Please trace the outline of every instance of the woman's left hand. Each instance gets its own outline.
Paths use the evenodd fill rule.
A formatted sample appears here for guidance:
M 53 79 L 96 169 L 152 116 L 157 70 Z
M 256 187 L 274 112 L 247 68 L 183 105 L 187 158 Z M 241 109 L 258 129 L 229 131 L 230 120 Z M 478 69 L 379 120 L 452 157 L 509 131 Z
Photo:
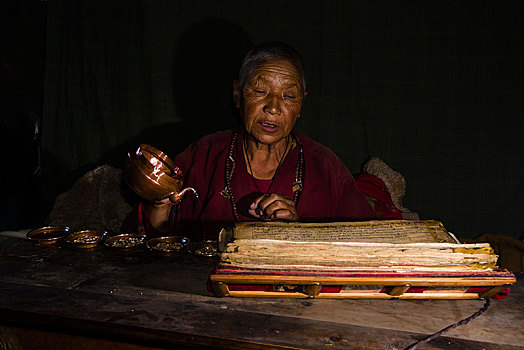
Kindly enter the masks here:
M 278 220 L 293 221 L 298 221 L 299 219 L 294 202 L 289 197 L 280 195 L 275 193 L 266 193 L 256 199 L 252 202 L 248 211 L 251 215 L 261 220 L 272 221 Z

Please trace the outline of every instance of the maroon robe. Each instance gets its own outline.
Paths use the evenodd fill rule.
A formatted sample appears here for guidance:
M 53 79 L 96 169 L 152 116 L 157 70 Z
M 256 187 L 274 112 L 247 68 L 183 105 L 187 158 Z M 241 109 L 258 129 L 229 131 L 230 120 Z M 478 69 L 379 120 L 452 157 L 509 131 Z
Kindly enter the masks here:
M 195 237 L 195 233 L 209 239 L 215 239 L 220 228 L 235 223 L 230 199 L 225 196 L 225 174 L 226 160 L 234 131 L 224 131 L 208 135 L 193 143 L 173 160 L 181 168 L 184 178 L 184 186 L 194 187 L 200 195 L 198 199 L 188 192 L 174 210 L 174 219 L 170 234 L 181 234 Z M 375 213 L 355 184 L 354 178 L 341 160 L 330 150 L 306 136 L 295 131 L 294 135 L 298 137 L 303 147 L 304 157 L 303 187 L 297 206 L 297 212 L 301 221 L 317 222 L 336 221 L 348 221 L 376 219 Z M 257 180 L 248 172 L 244 158 L 242 135 L 239 131 L 233 153 L 235 164 L 231 183 L 240 221 L 252 221 L 257 220 L 249 215 L 247 210 L 251 202 L 269 187 L 269 192 L 283 195 L 293 198 L 292 186 L 294 182 L 300 148 L 296 144 L 283 161 L 273 181 L 269 180 Z M 137 227 L 137 217 L 136 212 L 125 220 L 124 229 L 128 231 L 130 227 Z M 150 225 L 144 215 L 144 226 L 148 235 L 155 236 L 159 234 Z

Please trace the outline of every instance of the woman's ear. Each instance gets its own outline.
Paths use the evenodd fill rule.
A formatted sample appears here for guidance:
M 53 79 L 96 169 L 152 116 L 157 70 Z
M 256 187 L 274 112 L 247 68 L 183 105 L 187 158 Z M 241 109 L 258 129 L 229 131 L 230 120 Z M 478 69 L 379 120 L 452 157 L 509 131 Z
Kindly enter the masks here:
M 240 108 L 240 94 L 241 94 L 238 80 L 234 80 L 233 83 L 233 98 L 235 105 L 236 108 Z

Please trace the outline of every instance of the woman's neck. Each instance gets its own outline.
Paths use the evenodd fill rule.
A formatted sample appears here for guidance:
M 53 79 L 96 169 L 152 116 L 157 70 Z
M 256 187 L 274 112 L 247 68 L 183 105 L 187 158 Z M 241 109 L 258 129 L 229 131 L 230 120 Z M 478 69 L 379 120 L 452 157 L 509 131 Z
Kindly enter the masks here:
M 275 144 L 269 145 L 260 143 L 248 136 L 245 136 L 244 143 L 244 153 L 247 170 L 252 176 L 258 179 L 270 180 L 274 178 L 277 172 L 290 148 L 290 135 Z

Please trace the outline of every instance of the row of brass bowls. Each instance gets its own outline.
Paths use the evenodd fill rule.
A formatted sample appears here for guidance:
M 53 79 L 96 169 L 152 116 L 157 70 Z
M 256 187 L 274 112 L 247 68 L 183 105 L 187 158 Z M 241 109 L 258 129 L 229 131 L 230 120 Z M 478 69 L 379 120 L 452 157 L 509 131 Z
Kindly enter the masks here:
M 124 174 L 124 178 L 127 184 L 140 196 L 151 201 L 162 199 L 174 193 L 180 192 L 183 182 L 183 177 L 182 172 L 167 155 L 154 147 L 143 143 L 134 154 L 129 154 L 125 165 Z
M 153 252 L 159 255 L 170 256 L 182 254 L 186 251 L 197 257 L 206 259 L 218 257 L 217 241 L 213 240 L 209 240 L 201 242 L 191 242 L 188 238 L 180 236 L 167 236 L 163 237 L 153 238 L 147 241 L 146 246 Z
M 78 248 L 91 248 L 95 247 L 103 242 L 107 246 L 112 246 L 112 243 L 118 240 L 126 240 L 134 238 L 137 238 L 140 243 L 135 245 L 142 244 L 145 240 L 145 236 L 136 234 L 123 234 L 107 238 L 107 232 L 104 232 L 92 230 L 84 230 L 71 233 L 69 227 L 61 227 L 49 226 L 35 229 L 27 233 L 27 239 L 35 243 L 45 245 L 54 244 L 63 239 L 66 242 Z
M 172 256 L 181 254 L 187 251 L 198 257 L 209 258 L 217 256 L 217 242 L 210 240 L 202 242 L 195 242 L 190 244 L 190 239 L 180 236 L 169 236 L 153 238 L 146 241 L 146 236 L 138 234 L 123 234 L 107 237 L 107 232 L 103 232 L 91 230 L 87 230 L 70 233 L 69 227 L 43 227 L 30 231 L 27 235 L 28 240 L 32 241 L 38 244 L 53 244 L 62 239 L 66 242 L 78 248 L 93 248 L 102 243 L 108 247 L 121 250 L 128 250 L 139 247 L 145 243 L 148 249 L 156 254 L 167 256 Z
M 26 236 L 28 240 L 38 244 L 47 245 L 54 244 L 63 239 L 66 242 L 74 245 L 80 248 L 92 248 L 103 242 L 107 236 L 107 232 L 103 232 L 91 230 L 78 231 L 71 233 L 69 228 L 67 227 L 48 226 L 46 227 L 38 228 L 28 232 Z
M 182 254 L 186 251 L 197 257 L 206 259 L 210 258 L 214 258 L 218 256 L 217 241 L 211 240 L 200 242 L 191 242 L 188 238 L 180 236 L 167 236 L 165 237 L 153 238 L 147 241 L 146 246 L 153 252 L 159 255 L 170 256 Z

